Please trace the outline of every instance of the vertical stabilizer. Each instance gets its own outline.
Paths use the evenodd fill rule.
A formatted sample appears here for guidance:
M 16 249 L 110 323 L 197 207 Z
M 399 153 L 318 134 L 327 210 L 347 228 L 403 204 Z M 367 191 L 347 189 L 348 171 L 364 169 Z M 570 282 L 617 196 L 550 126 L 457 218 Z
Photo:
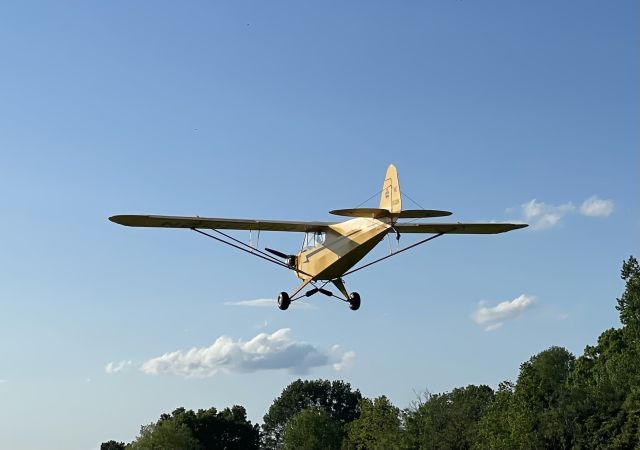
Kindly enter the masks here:
M 380 204 L 379 208 L 388 210 L 392 213 L 400 213 L 402 208 L 401 199 L 401 195 L 396 166 L 390 164 L 387 170 L 382 190 Z

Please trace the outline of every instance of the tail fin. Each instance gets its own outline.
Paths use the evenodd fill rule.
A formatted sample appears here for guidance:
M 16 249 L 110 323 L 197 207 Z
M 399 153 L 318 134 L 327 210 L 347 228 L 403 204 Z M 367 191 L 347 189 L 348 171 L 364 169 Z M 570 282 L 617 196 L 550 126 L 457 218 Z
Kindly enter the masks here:
M 401 194 L 396 167 L 392 164 L 390 164 L 387 170 L 382 190 L 380 204 L 380 209 L 386 209 L 393 213 L 400 213 L 402 208 Z

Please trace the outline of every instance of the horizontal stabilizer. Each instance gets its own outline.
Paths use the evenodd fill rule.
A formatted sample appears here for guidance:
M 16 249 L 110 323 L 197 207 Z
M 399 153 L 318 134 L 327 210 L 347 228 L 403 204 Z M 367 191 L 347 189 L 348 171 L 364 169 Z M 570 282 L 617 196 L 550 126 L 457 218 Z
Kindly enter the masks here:
M 397 213 L 391 213 L 388 209 L 376 208 L 355 208 L 351 209 L 339 209 L 330 211 L 330 214 L 341 216 L 355 217 L 376 218 L 391 217 L 395 219 L 398 218 L 419 218 L 442 217 L 451 215 L 451 212 L 438 210 L 404 210 Z
M 342 209 L 334 210 L 330 211 L 330 214 L 341 216 L 354 217 L 374 218 L 389 217 L 391 212 L 387 209 L 377 208 L 354 208 L 352 209 Z
M 397 214 L 393 214 L 393 217 L 402 218 L 422 218 L 441 217 L 448 216 L 452 214 L 450 211 L 436 210 L 424 210 L 403 210 Z
M 394 232 L 394 230 L 400 233 L 430 233 L 435 234 L 439 233 L 454 234 L 496 234 L 511 231 L 529 226 L 526 224 L 497 223 L 451 223 L 447 224 L 441 223 L 426 224 L 422 223 L 407 223 L 405 224 L 395 224 L 394 227 L 389 229 L 389 232 Z

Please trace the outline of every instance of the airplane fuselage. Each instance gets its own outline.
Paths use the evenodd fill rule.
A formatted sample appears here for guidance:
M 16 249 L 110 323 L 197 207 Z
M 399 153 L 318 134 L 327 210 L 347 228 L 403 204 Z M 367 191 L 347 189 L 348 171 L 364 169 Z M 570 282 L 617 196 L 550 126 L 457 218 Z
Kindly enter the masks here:
M 297 267 L 301 272 L 295 272 L 301 280 L 308 280 L 310 275 L 316 280 L 330 280 L 339 278 L 369 253 L 387 234 L 391 225 L 387 219 L 382 220 L 371 218 L 356 218 L 340 223 L 331 225 L 326 233 L 324 243 L 313 247 L 304 249 L 297 254 Z

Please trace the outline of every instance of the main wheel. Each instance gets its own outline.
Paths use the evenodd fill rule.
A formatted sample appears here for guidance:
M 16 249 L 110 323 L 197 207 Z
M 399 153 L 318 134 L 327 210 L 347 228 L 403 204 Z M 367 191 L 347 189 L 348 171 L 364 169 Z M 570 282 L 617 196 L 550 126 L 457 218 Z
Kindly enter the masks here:
M 349 305 L 350 309 L 355 311 L 359 309 L 361 304 L 361 300 L 360 296 L 357 292 L 353 292 L 350 294 Z
M 277 301 L 279 309 L 284 310 L 288 309 L 291 303 L 290 298 L 287 292 L 281 292 L 278 297 Z

